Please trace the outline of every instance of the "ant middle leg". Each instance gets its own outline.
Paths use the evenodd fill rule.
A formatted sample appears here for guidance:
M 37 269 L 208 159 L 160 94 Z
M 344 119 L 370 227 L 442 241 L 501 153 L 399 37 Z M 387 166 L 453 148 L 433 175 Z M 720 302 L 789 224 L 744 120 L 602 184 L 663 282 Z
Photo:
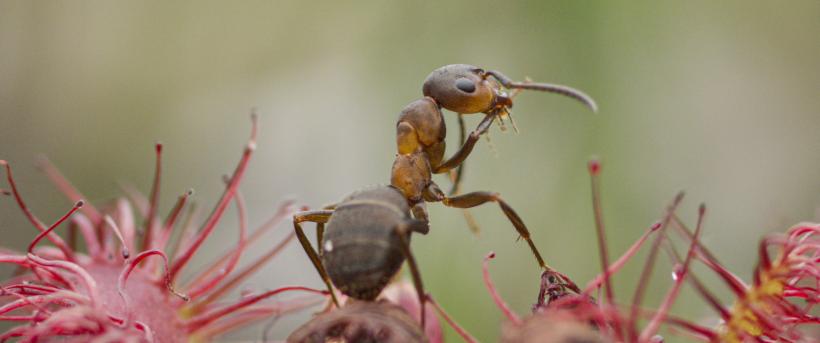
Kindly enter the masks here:
M 328 274 L 321 261 L 320 256 L 311 245 L 301 226 L 302 222 L 313 222 L 317 223 L 317 238 L 320 240 L 316 242 L 321 248 L 322 244 L 321 240 L 323 233 L 324 225 L 330 218 L 333 212 L 332 210 L 317 210 L 315 211 L 306 211 L 295 214 L 293 218 L 294 229 L 298 239 L 306 253 L 324 282 L 331 296 L 333 302 L 337 308 L 340 306 Z
M 530 233 L 520 216 L 502 199 L 498 193 L 492 192 L 473 192 L 453 197 L 445 197 L 440 201 L 446 206 L 456 208 L 470 208 L 482 205 L 488 202 L 497 202 L 503 212 L 513 225 L 521 238 L 526 240 L 540 267 L 546 270 L 553 270 L 544 261 L 530 236 Z

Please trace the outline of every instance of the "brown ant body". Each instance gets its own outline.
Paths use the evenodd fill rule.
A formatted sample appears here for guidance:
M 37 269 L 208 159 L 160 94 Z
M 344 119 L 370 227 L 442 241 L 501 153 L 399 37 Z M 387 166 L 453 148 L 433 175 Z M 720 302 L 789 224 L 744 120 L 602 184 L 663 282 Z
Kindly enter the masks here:
M 598 110 L 595 102 L 588 96 L 581 92 L 565 86 L 529 82 L 521 83 L 512 81 L 498 71 L 487 71 L 471 65 L 456 64 L 442 67 L 433 71 L 424 82 L 423 89 L 424 98 L 412 102 L 401 112 L 397 125 L 397 154 L 392 169 L 391 184 L 402 191 L 412 209 L 415 218 L 427 222 L 428 217 L 425 202 L 440 202 L 446 206 L 465 209 L 475 207 L 488 202 L 496 202 L 514 226 L 521 238 L 527 241 L 540 267 L 549 269 L 531 239 L 529 231 L 519 216 L 496 192 L 474 192 L 455 196 L 461 177 L 461 167 L 456 174 L 453 188 L 448 197 L 432 179 L 432 175 L 448 172 L 461 165 L 472 151 L 480 136 L 487 131 L 495 119 L 510 114 L 509 110 L 512 106 L 512 96 L 507 94 L 504 89 L 519 89 L 538 90 L 566 95 L 582 102 L 594 110 Z M 485 117 L 469 135 L 455 154 L 444 161 L 446 128 L 441 108 L 461 114 L 485 113 Z M 463 136 L 465 138 L 463 120 L 459 120 Z
M 527 241 L 540 266 L 550 271 L 536 248 L 524 223 L 508 204 L 494 192 L 476 192 L 450 197 L 444 194 L 432 180 L 431 175 L 450 171 L 460 166 L 472 150 L 480 135 L 486 132 L 496 117 L 508 115 L 513 99 L 501 89 L 529 89 L 553 92 L 570 96 L 583 102 L 595 110 L 595 104 L 589 97 L 580 92 L 567 87 L 537 83 L 514 83 L 497 71 L 486 71 L 470 65 L 448 65 L 432 72 L 427 78 L 423 87 L 424 98 L 412 102 L 401 112 L 397 126 L 398 153 L 392 168 L 391 185 L 355 192 L 337 204 L 329 206 L 322 210 L 306 211 L 294 215 L 294 229 L 301 244 L 329 290 L 335 305 L 339 305 L 333 289 L 334 284 L 343 294 L 358 300 L 373 301 L 396 274 L 403 262 L 407 259 L 423 314 L 426 297 L 419 271 L 409 245 L 411 232 L 425 234 L 429 231 L 428 216 L 424 202 L 442 202 L 445 206 L 466 209 L 492 201 L 498 203 L 521 237 Z M 485 113 L 485 117 L 474 131 L 466 139 L 456 154 L 444 161 L 446 129 L 440 108 L 464 114 Z M 305 222 L 317 222 L 317 239 L 318 251 L 312 247 L 301 226 Z M 459 181 L 457 176 L 454 187 L 455 191 Z M 424 327 L 424 315 L 420 320 Z

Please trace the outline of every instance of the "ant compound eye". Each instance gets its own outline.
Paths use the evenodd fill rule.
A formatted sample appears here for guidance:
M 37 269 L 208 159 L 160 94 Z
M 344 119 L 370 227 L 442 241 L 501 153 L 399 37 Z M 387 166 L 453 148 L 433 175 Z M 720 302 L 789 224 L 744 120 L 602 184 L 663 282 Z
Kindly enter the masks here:
M 468 79 L 464 78 L 461 78 L 457 80 L 455 84 L 458 89 L 466 93 L 471 93 L 475 92 L 476 88 L 474 82 Z
M 553 284 L 557 283 L 557 278 L 555 276 L 551 275 L 548 278 L 548 282 Z

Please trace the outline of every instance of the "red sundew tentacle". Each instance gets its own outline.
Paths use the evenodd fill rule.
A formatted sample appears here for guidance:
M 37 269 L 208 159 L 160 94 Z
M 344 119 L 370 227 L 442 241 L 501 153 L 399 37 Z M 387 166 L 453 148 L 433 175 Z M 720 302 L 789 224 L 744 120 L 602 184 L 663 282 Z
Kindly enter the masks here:
M 28 269 L 40 280 L 44 282 L 47 278 L 59 283 L 69 289 L 73 289 L 73 285 L 61 275 L 45 268 L 41 271 L 37 266 L 32 264 L 30 260 L 26 256 L 18 255 L 4 255 L 0 254 L 0 263 L 6 263 L 18 265 L 21 268 Z M 48 272 L 48 275 L 42 275 L 42 271 Z M 10 282 L 16 282 L 19 279 L 15 279 Z
M 46 230 L 37 235 L 33 241 L 29 245 L 27 251 L 30 255 L 34 248 L 39 242 L 43 238 L 51 233 L 55 228 L 61 224 L 79 209 L 83 207 L 84 202 L 81 200 L 75 204 L 71 210 L 70 210 L 60 218 Z M 65 250 L 61 249 L 61 250 L 65 256 L 65 259 L 71 261 L 75 261 L 72 250 L 68 249 Z
M 127 260 L 130 256 L 130 252 L 128 248 L 128 245 L 124 238 L 122 233 L 118 226 L 110 216 L 106 215 L 104 217 L 104 221 L 111 229 L 115 234 L 115 235 L 120 242 L 121 246 L 121 253 L 123 260 Z
M 47 231 L 47 227 L 29 210 L 22 198 L 17 188 L 16 183 L 14 180 L 11 168 L 7 161 L 3 160 L 0 160 L 0 166 L 5 167 L 8 182 L 11 188 L 14 197 L 21 210 L 34 227 L 41 232 Z M 65 243 L 57 234 L 47 234 L 46 237 L 56 246 L 60 247 L 61 250 L 67 251 L 71 251 L 69 247 Z M 68 253 L 67 256 L 71 256 L 74 254 Z
M 165 250 L 169 241 L 175 225 L 178 218 L 185 206 L 188 200 L 193 194 L 193 189 L 190 189 L 178 198 L 178 199 L 162 226 L 162 231 L 154 245 L 158 249 Z
M 289 200 L 282 203 L 272 217 L 254 231 L 246 240 L 246 245 L 259 241 L 260 236 L 265 233 L 278 226 L 284 218 L 289 218 L 296 210 L 293 206 L 294 201 Z M 207 268 L 193 279 L 189 284 L 201 284 L 203 279 L 218 269 L 238 250 L 244 249 L 244 246 L 240 247 L 239 246 L 228 250 L 210 263 L 209 263 Z
M 287 314 L 301 311 L 313 306 L 319 305 L 326 301 L 325 299 L 314 299 L 295 299 L 286 301 L 272 306 L 268 306 L 252 308 L 247 308 L 225 319 L 213 323 L 198 331 L 197 336 L 212 339 L 238 328 L 249 325 L 257 321 L 270 318 L 274 316 L 278 317 Z
M 723 320 L 728 320 L 731 316 L 731 315 L 728 309 L 724 307 L 722 303 L 718 300 L 716 296 L 710 292 L 708 290 L 699 279 L 694 276 L 694 274 L 689 277 L 690 281 L 700 295 L 704 297 L 708 304 L 712 306 L 713 309 L 715 309 Z
M 676 277 L 673 285 L 662 302 L 659 309 L 640 335 L 639 340 L 642 342 L 647 341 L 656 334 L 660 325 L 665 319 L 669 310 L 676 299 L 682 285 L 687 276 L 688 271 L 696 249 L 702 229 L 703 221 L 706 209 L 704 204 L 700 204 L 696 228 L 695 232 L 691 240 L 690 246 L 683 264 L 679 271 L 675 267 L 673 272 Z
M 86 198 L 83 194 L 79 192 L 44 155 L 37 159 L 36 166 L 41 169 L 52 182 L 69 200 L 76 203 L 78 201 Z M 102 214 L 91 204 L 89 204 L 81 210 L 87 216 L 95 223 L 99 223 L 102 219 Z
M 151 328 L 146 324 L 140 321 L 135 321 L 135 325 L 134 325 L 138 330 L 143 331 L 146 340 L 150 343 L 156 342 L 155 341 L 154 334 Z
M 33 322 L 39 320 L 37 319 L 41 317 L 40 315 L 14 315 L 10 316 L 0 316 L 0 321 L 17 322 Z
M 489 261 L 495 257 L 495 252 L 491 252 L 483 259 L 482 268 L 483 279 L 486 287 L 490 293 L 492 298 L 496 305 L 508 319 L 510 321 L 516 325 L 521 325 L 522 323 L 521 319 L 512 311 L 498 293 L 491 279 L 488 268 Z
M 679 293 L 681 287 L 688 271 L 687 266 L 682 266 L 678 265 L 674 267 L 673 276 L 675 281 L 672 287 L 668 292 L 661 304 L 660 308 L 651 319 L 648 325 L 644 329 L 639 337 L 639 342 L 648 342 L 651 337 L 655 335 L 662 322 L 664 322 L 671 306 Z
M 724 321 L 728 321 L 730 319 L 731 315 L 730 311 L 720 302 L 716 296 L 709 291 L 696 275 L 692 274 L 687 279 L 695 289 L 705 300 L 712 308 L 716 310 L 720 316 Z M 685 263 L 679 255 L 671 241 L 667 240 L 664 246 L 670 257 L 675 263 L 680 264 Z
M 39 311 L 46 313 L 50 312 L 38 304 L 34 303 L 29 300 L 29 295 L 11 291 L 7 288 L 0 286 L 0 290 L 5 294 L 9 294 L 17 298 L 21 301 L 25 302 L 25 303 L 34 307 Z M 3 318 L 9 318 L 8 316 Z M 5 319 L 0 319 L 1 321 Z
M 36 247 L 33 251 L 34 254 L 44 258 L 49 259 L 67 260 L 64 253 L 59 249 L 55 247 L 51 246 L 39 246 L 41 247 Z M 73 262 L 83 265 L 82 264 L 90 262 L 91 260 L 89 257 L 81 253 L 74 256 L 75 260 Z
M 675 228 L 679 235 L 688 241 L 692 239 L 693 233 L 687 226 L 676 214 L 673 214 L 671 223 L 673 228 Z M 712 252 L 704 245 L 699 243 L 697 247 L 697 253 L 712 261 L 716 264 L 721 264 Z
M 143 241 L 141 246 L 143 250 L 148 250 L 152 249 L 153 237 L 153 231 L 156 224 L 156 214 L 159 202 L 160 186 L 162 167 L 162 148 L 163 146 L 160 142 L 155 144 L 156 159 L 154 179 L 151 192 L 149 206 L 144 231 Z
M 768 253 L 768 244 L 766 239 L 760 241 L 758 250 L 759 256 L 759 264 L 758 269 L 764 270 L 771 268 L 771 260 Z M 758 284 L 760 280 L 758 278 L 757 273 L 755 273 L 755 283 Z
M 4 290 L 10 294 L 12 290 L 18 290 L 13 293 L 15 293 L 27 296 L 38 295 L 43 295 L 52 293 L 62 291 L 62 289 L 45 285 L 31 284 L 14 284 L 12 285 L 4 286 L 0 286 L 0 290 Z
M 676 326 L 691 334 L 701 337 L 710 342 L 717 342 L 718 334 L 713 329 L 696 324 L 684 319 L 671 315 L 667 315 L 665 319 L 666 323 Z M 655 316 L 655 311 L 653 310 L 641 308 L 639 310 L 641 316 L 648 318 Z
M 547 308 L 540 308 L 536 314 L 565 315 L 574 321 L 581 322 L 586 322 L 590 321 L 594 322 L 598 328 L 605 329 L 612 323 L 618 326 L 623 323 L 620 313 L 615 307 L 605 304 L 600 305 L 595 303 L 588 297 L 584 295 L 575 294 L 571 294 L 559 298 L 551 302 Z
M 102 251 L 95 233 L 93 225 L 89 219 L 83 213 L 78 213 L 71 217 L 72 223 L 77 225 L 85 243 L 87 252 L 89 256 L 95 259 L 98 259 L 102 257 Z
M 23 336 L 32 326 L 28 325 L 22 325 L 14 327 L 4 333 L 0 337 L 0 343 L 7 342 L 9 339 Z
M 136 231 L 134 214 L 130 204 L 125 198 L 119 198 L 116 202 L 116 208 L 117 214 L 116 219 L 117 225 L 120 230 L 125 249 L 129 251 L 134 251 L 135 247 L 135 237 Z
M 671 204 L 667 208 L 660 228 L 660 232 L 657 236 L 654 241 L 643 269 L 640 275 L 639 281 L 633 296 L 632 307 L 629 319 L 629 333 L 630 341 L 636 342 L 638 338 L 637 323 L 638 308 L 640 308 L 643 297 L 651 275 L 655 260 L 664 237 L 663 233 L 671 220 L 672 217 L 683 198 L 684 193 L 680 191 L 676 196 Z
M 256 303 L 267 298 L 277 295 L 284 292 L 295 291 L 303 291 L 317 294 L 326 295 L 328 291 L 299 286 L 288 286 L 269 291 L 256 295 L 246 297 L 232 304 L 221 307 L 195 317 L 185 323 L 189 333 L 194 332 L 223 317 L 224 316 Z
M 820 224 L 806 223 L 801 223 L 788 230 L 789 234 L 789 240 L 795 239 L 802 235 L 811 233 L 812 234 L 820 234 Z
M 74 292 L 66 291 L 58 291 L 51 294 L 30 296 L 6 304 L 0 307 L 0 315 L 3 315 L 12 311 L 30 305 L 49 304 L 53 303 L 61 305 L 68 306 L 85 303 L 90 301 L 90 299 Z
M 607 304 L 612 304 L 614 300 L 611 279 L 611 274 L 609 271 L 609 258 L 607 248 L 603 217 L 603 212 L 600 199 L 600 177 L 601 163 L 596 159 L 591 159 L 588 163 L 588 172 L 590 176 L 594 217 L 598 243 L 601 266 L 603 274 L 604 290 L 606 297 Z
M 73 284 L 64 277 L 55 271 L 44 268 L 39 267 L 30 263 L 26 267 L 35 277 L 39 281 L 45 284 L 51 285 L 56 283 L 62 285 L 65 289 L 72 290 L 76 290 Z M 20 277 L 28 279 L 28 276 L 22 276 Z M 26 258 L 27 262 L 29 260 Z
M 717 273 L 737 296 L 743 294 L 748 287 L 743 281 L 742 279 L 735 275 L 725 268 L 722 265 L 718 260 L 706 247 L 701 244 L 698 244 L 696 253 L 696 257 L 704 263 L 708 267 Z M 673 225 L 682 236 L 689 241 L 692 237 L 692 233 L 680 219 L 673 215 L 672 227 Z
M 117 289 L 120 296 L 128 308 L 128 300 L 125 292 L 125 284 L 130 274 L 139 264 L 141 262 L 147 258 L 153 256 L 157 256 L 162 259 L 165 270 L 165 286 L 171 293 L 184 300 L 187 301 L 188 299 L 186 295 L 176 292 L 173 287 L 168 268 L 167 256 L 161 251 L 155 249 L 153 250 L 143 251 L 136 256 L 133 260 L 128 263 L 121 273 L 118 279 Z
M 457 323 L 449 315 L 438 303 L 430 294 L 427 294 L 427 299 L 430 303 L 436 310 L 439 314 L 454 330 L 465 342 L 472 343 L 476 343 L 479 341 Z
M 658 230 L 661 226 L 661 222 L 656 222 L 617 260 L 613 263 L 608 267 L 609 275 L 611 275 L 618 272 L 626 263 L 629 259 L 633 257 L 652 233 Z M 587 284 L 582 293 L 588 296 L 592 290 L 598 288 L 605 278 L 605 274 L 600 274 Z
M 20 255 L 0 254 L 0 263 L 7 263 L 16 264 L 26 268 L 30 267 L 27 260 L 24 256 Z
M 134 260 L 129 262 L 118 278 L 117 291 L 124 304 L 126 315 L 126 317 L 122 325 L 125 328 L 130 327 L 133 319 L 133 313 L 129 310 L 130 306 L 130 299 L 125 292 L 126 283 L 130 274 L 136 266 L 145 259 L 152 256 L 157 256 L 162 259 L 165 270 L 165 286 L 170 292 L 186 301 L 188 300 L 187 296 L 176 292 L 173 288 L 168 270 L 167 258 L 164 253 L 158 250 L 150 250 L 142 252 L 135 257 Z M 147 333 L 151 331 L 150 330 L 145 332 Z
M 721 265 L 717 264 L 710 260 L 709 260 L 703 255 L 698 252 L 696 256 L 708 267 L 712 270 L 726 283 L 736 296 L 741 296 L 745 293 L 749 286 L 746 285 L 740 278 L 735 275 L 730 271 Z
M 247 213 L 244 198 L 241 192 L 237 189 L 234 199 L 238 213 L 239 227 L 239 235 L 237 245 L 233 252 L 226 261 L 227 266 L 223 267 L 215 276 L 208 280 L 203 279 L 192 285 L 198 285 L 197 287 L 189 291 L 189 296 L 194 300 L 204 293 L 212 289 L 228 275 L 234 270 L 245 247 L 246 243 L 246 235 L 248 223 L 247 220 Z
M 192 202 L 182 226 L 181 227 L 182 231 L 177 239 L 175 243 L 169 251 L 173 255 L 173 260 L 177 260 L 188 248 L 192 244 L 193 238 L 196 233 L 196 224 L 199 220 L 202 214 L 201 207 L 198 207 L 196 202 Z
M 257 120 L 256 115 L 252 115 L 252 129 L 251 138 L 245 148 L 242 157 L 233 174 L 230 181 L 223 194 L 210 216 L 202 226 L 202 229 L 197 236 L 190 247 L 175 261 L 171 268 L 171 276 L 173 280 L 185 266 L 205 240 L 211 233 L 221 218 L 229 202 L 233 197 L 246 169 L 252 154 L 256 147 L 255 139 L 257 128 Z
M 91 305 L 95 306 L 99 297 L 96 281 L 81 267 L 74 263 L 65 261 L 51 260 L 45 260 L 33 254 L 28 254 L 27 258 L 35 264 L 42 267 L 47 267 L 63 269 L 73 273 L 77 275 L 84 286 L 88 295 Z
M 196 311 L 201 310 L 203 306 L 209 304 L 218 299 L 226 293 L 237 286 L 264 265 L 271 259 L 277 255 L 295 238 L 295 233 L 291 231 L 286 237 L 265 254 L 260 257 L 254 262 L 243 269 L 233 277 L 231 278 L 217 289 L 209 294 L 208 296 L 199 303 L 193 306 L 192 309 Z

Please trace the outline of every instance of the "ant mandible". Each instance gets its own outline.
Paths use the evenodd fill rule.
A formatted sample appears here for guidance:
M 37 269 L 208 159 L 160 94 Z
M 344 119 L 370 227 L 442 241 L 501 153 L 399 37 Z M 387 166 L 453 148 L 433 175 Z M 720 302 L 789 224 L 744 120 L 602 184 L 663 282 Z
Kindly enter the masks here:
M 472 65 L 454 64 L 435 69 L 426 79 L 423 85 L 424 98 L 412 102 L 401 111 L 397 125 L 397 144 L 398 152 L 392 168 L 391 184 L 402 191 L 412 209 L 413 216 L 417 219 L 428 222 L 425 202 L 440 202 L 446 206 L 463 209 L 475 207 L 488 202 L 498 203 L 521 237 L 526 240 L 542 270 L 552 270 L 545 263 L 530 237 L 529 231 L 519 216 L 496 192 L 477 192 L 455 195 L 461 181 L 461 167 L 456 174 L 453 187 L 449 195 L 445 194 L 432 179 L 432 174 L 446 173 L 461 165 L 472 151 L 480 136 L 487 132 L 495 118 L 511 115 L 512 97 L 504 89 L 521 90 L 535 90 L 556 93 L 576 99 L 597 112 L 597 106 L 592 98 L 582 92 L 566 86 L 529 82 L 515 82 L 500 72 L 491 70 L 487 71 Z M 458 113 L 463 138 L 465 131 L 462 115 L 482 113 L 486 116 L 463 142 L 458 151 L 450 159 L 444 160 L 446 128 L 441 108 Z

